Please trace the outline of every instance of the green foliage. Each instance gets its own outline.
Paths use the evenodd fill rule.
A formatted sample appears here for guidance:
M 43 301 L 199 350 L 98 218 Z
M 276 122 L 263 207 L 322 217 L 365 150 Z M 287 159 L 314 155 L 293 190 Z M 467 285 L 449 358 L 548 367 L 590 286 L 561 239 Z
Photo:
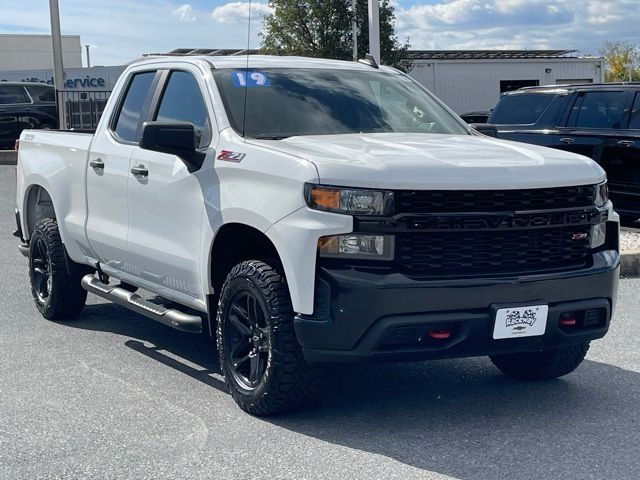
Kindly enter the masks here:
M 273 9 L 273 13 L 265 17 L 263 26 L 261 52 L 276 55 L 295 55 L 346 60 L 351 60 L 353 55 L 352 38 L 352 25 L 353 13 L 351 9 L 351 0 L 269 0 L 269 6 Z M 389 0 L 381 0 L 380 9 L 381 63 L 407 71 L 411 64 L 407 54 L 409 43 L 400 44 L 396 35 L 394 27 L 395 19 L 394 8 Z M 358 56 L 363 59 L 368 50 L 368 19 L 367 0 L 357 0 Z
M 631 81 L 640 81 L 640 50 L 635 44 L 624 41 L 619 41 L 613 42 L 605 41 L 599 53 L 605 58 L 606 67 L 605 76 L 605 82 L 611 82 L 628 81 L 631 72 Z M 628 65 L 632 65 L 631 69 Z

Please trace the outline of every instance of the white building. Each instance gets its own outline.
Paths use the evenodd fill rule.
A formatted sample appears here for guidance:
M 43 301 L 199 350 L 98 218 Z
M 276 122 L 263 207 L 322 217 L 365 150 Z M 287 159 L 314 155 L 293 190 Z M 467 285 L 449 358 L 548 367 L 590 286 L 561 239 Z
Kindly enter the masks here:
M 409 74 L 459 114 L 474 111 L 487 111 L 494 107 L 502 93 L 522 87 L 553 84 L 582 83 L 597 83 L 604 82 L 604 59 L 592 57 L 572 57 L 573 50 L 463 50 L 421 51 L 416 50 L 408 52 L 413 60 L 413 67 Z
M 36 70 L 53 68 L 52 40 L 50 35 L 26 34 L 0 34 L 0 71 Z M 63 63 L 66 68 L 82 68 L 82 59 L 80 35 L 62 35 Z

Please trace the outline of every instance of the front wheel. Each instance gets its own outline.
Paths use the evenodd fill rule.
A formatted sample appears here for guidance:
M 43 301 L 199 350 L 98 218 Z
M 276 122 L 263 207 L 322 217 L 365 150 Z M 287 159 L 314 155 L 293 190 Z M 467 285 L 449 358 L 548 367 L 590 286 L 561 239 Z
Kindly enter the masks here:
M 589 348 L 590 344 L 587 342 L 582 344 L 551 350 L 536 352 L 528 352 L 490 356 L 491 361 L 507 376 L 521 380 L 543 380 L 555 378 L 566 375 L 572 372 L 582 363 Z
M 294 315 L 285 278 L 272 266 L 259 260 L 249 260 L 236 265 L 229 274 L 223 286 L 218 307 L 216 336 L 221 368 L 233 398 L 242 409 L 251 414 L 260 416 L 281 413 L 297 407 L 317 388 L 319 373 L 306 363 L 296 337 L 293 322 Z
M 46 319 L 55 320 L 72 319 L 78 316 L 86 302 L 87 292 L 81 287 L 81 279 L 84 274 L 88 273 L 89 269 L 66 259 L 64 248 L 58 229 L 56 220 L 51 218 L 44 218 L 37 223 L 31 236 L 29 247 L 29 271 L 32 295 L 38 309 Z

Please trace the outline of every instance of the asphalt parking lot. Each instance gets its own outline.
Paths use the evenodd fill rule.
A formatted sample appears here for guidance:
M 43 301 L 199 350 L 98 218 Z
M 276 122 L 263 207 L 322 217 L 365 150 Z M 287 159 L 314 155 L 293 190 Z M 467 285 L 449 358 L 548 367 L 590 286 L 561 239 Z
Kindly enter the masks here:
M 12 235 L 16 167 L 0 166 L 0 459 L 0 479 L 122 478 L 323 479 L 416 479 L 421 478 L 500 479 L 640 479 L 640 385 L 639 280 L 622 280 L 617 311 L 608 337 L 593 344 L 585 362 L 575 373 L 556 381 L 528 384 L 505 379 L 485 358 L 402 364 L 337 367 L 330 376 L 325 392 L 309 407 L 292 415 L 267 419 L 252 418 L 239 410 L 225 390 L 212 346 L 200 338 L 172 330 L 93 296 L 78 322 L 51 323 L 39 317 L 29 291 L 26 259 L 16 249 L 17 241 Z

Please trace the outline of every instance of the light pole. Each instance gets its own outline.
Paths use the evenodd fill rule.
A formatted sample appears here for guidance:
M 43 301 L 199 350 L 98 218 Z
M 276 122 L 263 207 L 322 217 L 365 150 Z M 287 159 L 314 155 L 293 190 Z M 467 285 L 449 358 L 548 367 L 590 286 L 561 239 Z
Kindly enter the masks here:
M 633 81 L 632 80 L 632 75 L 634 63 L 626 63 L 622 66 L 628 70 L 629 82 Z
M 91 45 L 88 44 L 84 45 L 86 52 L 87 69 L 91 67 L 90 60 L 90 46 Z
M 66 119 L 63 94 L 62 89 L 64 85 L 64 72 L 62 52 L 62 46 L 58 0 L 50 0 L 50 12 L 51 30 L 54 70 L 54 83 L 56 92 L 59 128 L 63 129 L 66 128 Z
M 357 0 L 352 0 L 352 9 L 353 13 L 352 26 L 352 31 L 353 53 L 353 60 L 356 61 L 358 60 L 357 29 Z
M 368 11 L 369 33 L 369 52 L 374 58 L 377 64 L 380 64 L 380 32 L 379 9 L 379 0 L 368 0 Z

